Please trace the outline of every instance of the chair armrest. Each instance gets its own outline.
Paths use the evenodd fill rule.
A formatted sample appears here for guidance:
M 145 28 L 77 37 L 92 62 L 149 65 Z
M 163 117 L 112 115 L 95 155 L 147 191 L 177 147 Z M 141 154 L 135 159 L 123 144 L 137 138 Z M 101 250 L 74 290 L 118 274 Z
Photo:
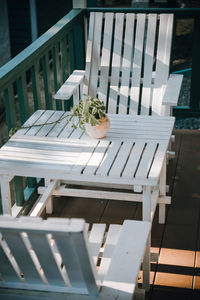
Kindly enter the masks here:
M 126 220 L 122 226 L 120 234 L 112 256 L 108 271 L 104 278 L 100 295 L 98 299 L 108 299 L 108 295 L 112 294 L 113 298 L 111 299 L 132 299 L 134 293 L 136 288 L 138 279 L 138 275 L 145 251 L 148 237 L 151 230 L 151 222 Z M 100 268 L 101 270 L 101 263 Z
M 85 74 L 85 71 L 83 70 L 74 70 L 73 72 L 64 83 L 57 92 L 54 96 L 55 99 L 61 99 L 66 100 L 70 99 L 70 98 L 74 93 L 78 87 L 82 82 L 84 78 Z
M 172 106 L 177 105 L 180 91 L 181 86 L 183 78 L 183 75 L 181 74 L 171 74 L 169 77 L 164 94 L 163 99 L 162 105 L 170 105 Z

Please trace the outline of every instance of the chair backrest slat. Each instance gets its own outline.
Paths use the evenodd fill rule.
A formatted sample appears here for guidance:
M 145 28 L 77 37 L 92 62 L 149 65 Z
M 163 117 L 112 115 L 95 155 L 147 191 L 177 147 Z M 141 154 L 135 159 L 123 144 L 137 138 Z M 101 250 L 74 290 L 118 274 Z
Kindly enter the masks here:
M 144 34 L 146 15 L 144 14 L 138 14 L 137 17 L 137 23 L 135 41 L 134 53 L 132 54 L 134 55 L 133 60 L 132 82 L 131 88 L 130 103 L 130 114 L 137 114 L 138 112 L 139 99 L 140 91 L 140 83 L 142 68 L 143 49 L 144 39 Z
M 83 87 L 83 94 L 89 94 L 89 87 L 90 71 L 92 56 L 93 38 L 94 34 L 95 14 L 93 13 L 90 14 L 89 24 L 89 28 L 87 44 L 86 60 L 85 71 L 85 81 Z
M 170 58 L 171 48 L 172 37 L 173 23 L 173 15 L 169 14 L 161 14 L 160 17 L 159 35 L 158 38 L 158 45 L 156 61 L 155 80 L 155 84 L 153 92 L 152 107 L 152 114 L 155 115 L 161 115 L 162 113 L 162 105 L 161 101 L 164 90 L 164 84 L 166 83 L 169 73 Z
M 162 103 L 162 96 L 168 78 L 173 28 L 173 15 L 167 14 L 158 14 L 108 13 L 93 13 L 90 14 L 90 22 L 88 40 L 88 45 L 86 59 L 86 79 L 84 89 L 84 93 L 90 96 L 97 96 L 106 103 L 108 113 L 154 115 L 161 115 L 165 112 Z M 154 81 L 153 74 L 156 76 Z
M 93 38 L 94 40 L 92 48 L 92 57 L 90 69 L 89 91 L 89 95 L 92 97 L 96 97 L 97 92 L 98 76 L 99 69 L 100 63 L 100 53 L 101 37 L 102 29 L 103 13 L 99 13 L 98 15 L 97 13 L 94 23 L 94 31 Z
M 114 14 L 112 13 L 107 13 L 105 16 L 104 33 L 103 40 L 102 53 L 100 69 L 99 89 L 98 90 L 98 98 L 102 100 L 106 105 L 107 99 L 107 94 L 109 78 L 109 71 L 111 55 L 112 34 L 114 18 Z
M 144 115 L 149 115 L 149 110 L 151 103 L 152 78 L 153 66 L 154 60 L 155 40 L 157 21 L 157 15 L 155 14 L 151 14 L 149 15 L 148 24 L 147 35 L 145 51 L 146 55 L 145 54 L 144 64 L 144 68 L 143 85 L 141 101 L 141 114 Z
M 30 242 L 31 246 L 34 250 L 39 261 L 42 269 L 45 275 L 45 278 L 49 284 L 55 284 L 61 286 L 68 286 L 70 285 L 68 281 L 63 279 L 61 271 L 63 271 L 58 267 L 59 258 L 53 255 L 53 247 L 55 243 L 53 237 L 47 236 L 42 233 L 35 232 L 31 233 L 31 231 L 28 235 L 28 238 Z M 51 250 L 50 244 L 52 245 L 52 249 Z M 60 260 L 60 265 L 61 263 L 61 258 Z M 55 250 L 54 253 L 56 252 Z
M 122 44 L 123 31 L 124 21 L 124 14 L 120 13 L 116 13 L 115 18 L 114 40 L 114 41 L 112 57 L 112 61 L 111 78 L 109 93 L 108 112 L 111 113 L 116 113 L 117 109 L 117 101 L 119 89 L 120 71 L 121 62 Z
M 6 250 L 3 250 L 3 244 L 2 235 L 0 238 L 1 238 L 0 257 L 0 270 L 1 276 L 5 281 L 20 282 L 19 276 L 19 272 L 17 273 L 18 270 L 15 271 L 15 269 L 11 263 L 9 258 L 9 254 Z M 6 247 L 5 244 L 4 246 Z M 10 257 L 11 259 L 11 256 Z
M 122 67 L 123 73 L 122 71 L 121 81 L 119 103 L 119 113 L 122 114 L 126 114 L 127 112 L 128 104 L 129 90 L 130 75 L 131 71 L 132 55 L 133 42 L 134 32 L 135 18 L 135 14 L 128 14 L 126 18 L 125 36 L 124 39 L 124 47 L 122 63 Z
M 21 275 L 23 279 L 24 278 L 27 283 L 35 283 L 40 284 L 42 280 L 37 270 L 36 265 L 32 260 L 30 255 L 31 249 L 27 249 L 23 239 L 22 237 L 22 233 L 20 232 L 16 233 L 16 232 L 9 231 L 3 233 L 3 237 L 7 244 L 12 254 L 10 258 L 10 263 L 12 260 L 12 256 L 14 257 L 21 271 Z M 20 278 L 18 278 L 19 283 L 20 282 Z

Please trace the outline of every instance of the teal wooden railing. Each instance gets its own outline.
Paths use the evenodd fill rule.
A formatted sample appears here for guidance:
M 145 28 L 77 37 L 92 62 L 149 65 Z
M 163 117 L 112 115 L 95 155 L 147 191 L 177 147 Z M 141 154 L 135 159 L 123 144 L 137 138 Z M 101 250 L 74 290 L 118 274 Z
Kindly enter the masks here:
M 184 9 L 148 8 L 144 9 L 128 8 L 90 8 L 86 9 L 76 9 L 71 11 L 49 30 L 18 55 L 0 69 L 0 97 L 2 97 L 5 104 L 6 118 L 8 131 L 12 128 L 19 126 L 37 109 L 61 109 L 61 101 L 53 101 L 53 95 L 68 76 L 74 69 L 84 69 L 85 55 L 84 30 L 84 16 L 88 17 L 90 11 L 136 12 L 155 13 L 174 13 L 175 19 L 180 18 L 193 18 L 195 26 L 193 40 L 193 52 L 191 93 L 190 106 L 182 108 L 177 106 L 174 110 L 174 114 L 178 116 L 182 115 L 189 116 L 200 116 L 199 82 L 200 54 L 200 8 L 190 9 Z M 15 189 L 16 203 L 20 206 L 24 204 L 24 200 L 29 199 L 31 195 L 35 195 L 35 191 L 38 183 L 35 179 L 28 179 L 25 192 L 23 188 L 22 179 L 17 177 L 15 180 Z M 65 105 L 66 111 L 69 107 Z
M 80 69 L 84 69 L 85 56 L 83 11 L 78 9 L 71 11 L 44 34 L 0 69 L 0 97 L 2 97 L 5 105 L 6 119 L 8 131 L 12 128 L 19 126 L 24 123 L 33 112 L 38 109 L 61 109 L 61 103 L 52 100 L 52 96 L 75 68 Z M 22 179 L 16 176 L 14 180 L 16 204 L 22 206 L 25 200 L 30 198 L 30 195 L 34 194 L 35 189 L 37 185 L 37 181 L 31 178 L 27 179 L 27 187 L 24 193 Z

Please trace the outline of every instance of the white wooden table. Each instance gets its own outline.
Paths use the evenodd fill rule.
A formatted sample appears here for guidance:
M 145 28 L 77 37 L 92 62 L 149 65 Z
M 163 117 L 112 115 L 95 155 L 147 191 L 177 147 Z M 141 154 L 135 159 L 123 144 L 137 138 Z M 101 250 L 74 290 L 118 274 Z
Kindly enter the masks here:
M 160 185 L 160 177 L 164 164 L 167 149 L 174 122 L 174 117 L 159 117 L 119 115 L 110 115 L 111 126 L 106 137 L 99 140 L 90 138 L 85 132 L 78 128 L 74 130 L 64 117 L 70 113 L 59 111 L 48 111 L 38 110 L 28 119 L 24 126 L 32 126 L 29 128 L 22 128 L 15 133 L 11 139 L 0 149 L 0 175 L 3 209 L 4 213 L 11 213 L 11 201 L 10 196 L 9 183 L 13 176 L 41 177 L 47 179 L 55 179 L 62 180 L 72 183 L 118 187 L 130 188 L 139 191 L 143 190 L 143 198 L 152 200 L 150 201 L 143 200 L 143 220 L 151 220 L 157 201 L 162 204 L 164 198 L 158 196 Z M 119 200 L 125 196 L 119 193 Z M 131 199 L 132 195 L 128 194 L 127 200 Z M 51 123 L 61 119 L 60 123 Z M 37 124 L 48 124 L 41 126 L 36 126 Z
M 161 212 L 166 203 L 170 203 L 170 197 L 166 197 L 166 153 L 174 123 L 174 117 L 131 116 L 127 115 L 109 115 L 111 125 L 106 137 L 100 140 L 91 138 L 81 129 L 74 130 L 64 117 L 70 114 L 60 111 L 46 111 L 38 110 L 28 119 L 24 126 L 31 126 L 27 128 L 20 128 L 13 136 L 0 150 L 0 177 L 3 212 L 12 214 L 10 188 L 9 183 L 14 176 L 37 177 L 45 178 L 45 186 L 41 192 L 42 196 L 30 216 L 40 215 L 45 206 L 51 212 L 51 207 L 49 199 L 51 195 L 63 195 L 80 196 L 80 190 L 72 190 L 61 186 L 60 181 L 75 184 L 123 188 L 124 190 L 129 189 L 142 193 L 113 192 L 88 190 L 83 189 L 80 197 L 89 197 L 100 198 L 143 202 L 143 221 L 152 221 L 157 203 L 161 206 Z M 144 274 L 148 274 L 144 280 L 148 290 L 150 263 L 150 235 L 144 259 Z M 62 120 L 56 124 L 56 120 Z

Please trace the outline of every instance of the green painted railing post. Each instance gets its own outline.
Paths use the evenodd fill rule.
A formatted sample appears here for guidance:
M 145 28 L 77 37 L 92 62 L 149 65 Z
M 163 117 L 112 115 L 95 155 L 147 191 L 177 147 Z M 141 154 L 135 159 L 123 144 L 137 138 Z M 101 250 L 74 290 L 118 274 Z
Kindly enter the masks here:
M 45 56 L 43 56 L 41 60 L 42 64 L 43 75 L 44 87 L 45 99 L 46 109 L 52 109 L 52 99 L 51 86 L 50 75 L 49 58 L 47 53 Z
M 191 90 L 190 107 L 191 111 L 200 111 L 200 106 L 199 87 L 199 77 L 200 57 L 200 18 L 198 17 L 196 17 L 194 21 L 194 31 L 193 42 L 192 61 L 192 66 L 191 85 Z
M 59 65 L 59 54 L 58 45 L 56 45 L 52 50 L 52 59 L 53 69 L 54 85 L 54 92 L 56 93 L 58 90 L 60 86 L 61 80 L 60 70 Z M 56 110 L 61 110 L 62 108 L 61 101 L 57 100 L 56 101 Z
M 34 109 L 35 111 L 41 108 L 42 107 L 41 102 L 40 90 L 39 73 L 39 62 L 37 62 L 31 67 L 31 71 L 32 87 L 33 93 L 34 105 Z

